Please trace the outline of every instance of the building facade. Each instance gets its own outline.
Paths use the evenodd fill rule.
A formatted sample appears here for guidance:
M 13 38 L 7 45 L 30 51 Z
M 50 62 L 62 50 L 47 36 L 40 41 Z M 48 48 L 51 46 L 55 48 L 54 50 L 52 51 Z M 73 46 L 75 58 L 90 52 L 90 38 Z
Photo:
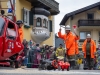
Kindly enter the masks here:
M 100 42 L 100 2 L 93 4 L 89 6 L 83 8 L 72 12 L 65 15 L 60 24 L 61 25 L 70 25 L 71 27 L 72 32 L 74 29 L 73 30 L 73 25 L 77 25 L 77 27 L 76 31 L 80 37 L 79 44 L 79 48 L 81 48 L 84 40 L 86 39 L 86 35 L 89 34 L 91 34 L 92 38 L 95 42 L 97 47 L 98 47 L 98 45 Z
M 32 40 L 37 43 L 42 44 L 55 45 L 55 36 L 54 36 L 55 34 L 54 25 L 55 27 L 54 22 L 54 16 L 58 14 L 59 14 L 59 3 L 58 3 L 54 0 L 12 0 L 12 2 L 15 7 L 15 11 L 17 20 L 23 20 L 24 24 L 23 28 L 24 34 L 24 39 L 28 40 L 26 41 Z M 3 7 L 6 7 L 11 8 L 10 2 L 8 0 L 8 2 L 3 4 L 2 2 Z M 11 16 L 10 17 L 11 19 Z

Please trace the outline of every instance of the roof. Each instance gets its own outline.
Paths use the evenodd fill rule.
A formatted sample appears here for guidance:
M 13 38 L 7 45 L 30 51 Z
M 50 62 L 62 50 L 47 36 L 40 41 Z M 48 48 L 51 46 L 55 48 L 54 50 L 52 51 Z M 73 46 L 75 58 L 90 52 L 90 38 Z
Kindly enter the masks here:
M 69 13 L 65 15 L 61 22 L 60 21 L 60 25 L 65 25 L 66 22 L 69 18 L 70 17 L 74 15 L 78 14 L 91 9 L 96 7 L 100 6 L 100 2 L 98 2 L 94 4 L 88 6 L 75 11 Z

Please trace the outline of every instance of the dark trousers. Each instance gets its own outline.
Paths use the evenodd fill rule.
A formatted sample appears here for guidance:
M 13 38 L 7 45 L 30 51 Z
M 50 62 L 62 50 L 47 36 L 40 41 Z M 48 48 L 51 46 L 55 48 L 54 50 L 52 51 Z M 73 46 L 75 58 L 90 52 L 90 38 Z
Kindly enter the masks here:
M 87 63 L 84 63 L 85 67 L 87 66 L 87 70 L 88 69 L 94 68 L 94 61 L 93 57 L 92 59 L 90 55 L 86 55 L 85 62 Z
M 69 55 L 71 56 L 67 56 L 68 60 L 70 64 L 70 67 L 73 68 L 75 67 L 75 55 Z
M 70 67 L 75 67 L 75 60 L 71 61 L 69 61 L 70 65 Z

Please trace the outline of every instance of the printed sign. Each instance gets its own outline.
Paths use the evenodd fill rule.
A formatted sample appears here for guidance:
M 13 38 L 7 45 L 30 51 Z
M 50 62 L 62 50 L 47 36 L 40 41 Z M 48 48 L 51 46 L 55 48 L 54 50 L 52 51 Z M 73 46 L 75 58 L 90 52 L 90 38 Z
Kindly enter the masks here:
M 11 48 L 13 49 L 14 47 L 14 43 L 13 42 L 9 42 L 8 45 L 8 49 L 12 49 Z
M 77 27 L 77 25 L 73 25 L 73 28 L 76 29 Z

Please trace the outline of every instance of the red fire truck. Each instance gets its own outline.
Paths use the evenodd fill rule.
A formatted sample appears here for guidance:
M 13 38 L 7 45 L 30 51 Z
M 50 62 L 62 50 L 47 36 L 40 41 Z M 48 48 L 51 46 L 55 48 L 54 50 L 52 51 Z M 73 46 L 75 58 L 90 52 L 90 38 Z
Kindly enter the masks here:
M 6 66 L 7 64 L 11 66 L 12 67 L 18 68 L 21 67 L 22 57 L 21 55 L 20 57 L 20 54 L 23 50 L 23 46 L 20 40 L 20 37 L 18 31 L 18 25 L 16 23 L 16 17 L 14 11 L 14 7 L 11 1 L 12 0 L 0 0 L 0 10 L 1 14 L 0 12 L 0 64 L 5 65 L 5 61 L 6 63 L 7 61 Z M 2 9 L 9 9 L 7 8 L 2 8 L 1 5 L 2 3 L 1 2 L 5 2 L 3 1 L 9 1 L 11 5 L 12 13 L 12 17 L 13 19 L 12 20 L 10 19 L 9 18 L 6 14 L 5 16 L 5 11 Z M 9 62 L 11 64 L 8 64 Z

